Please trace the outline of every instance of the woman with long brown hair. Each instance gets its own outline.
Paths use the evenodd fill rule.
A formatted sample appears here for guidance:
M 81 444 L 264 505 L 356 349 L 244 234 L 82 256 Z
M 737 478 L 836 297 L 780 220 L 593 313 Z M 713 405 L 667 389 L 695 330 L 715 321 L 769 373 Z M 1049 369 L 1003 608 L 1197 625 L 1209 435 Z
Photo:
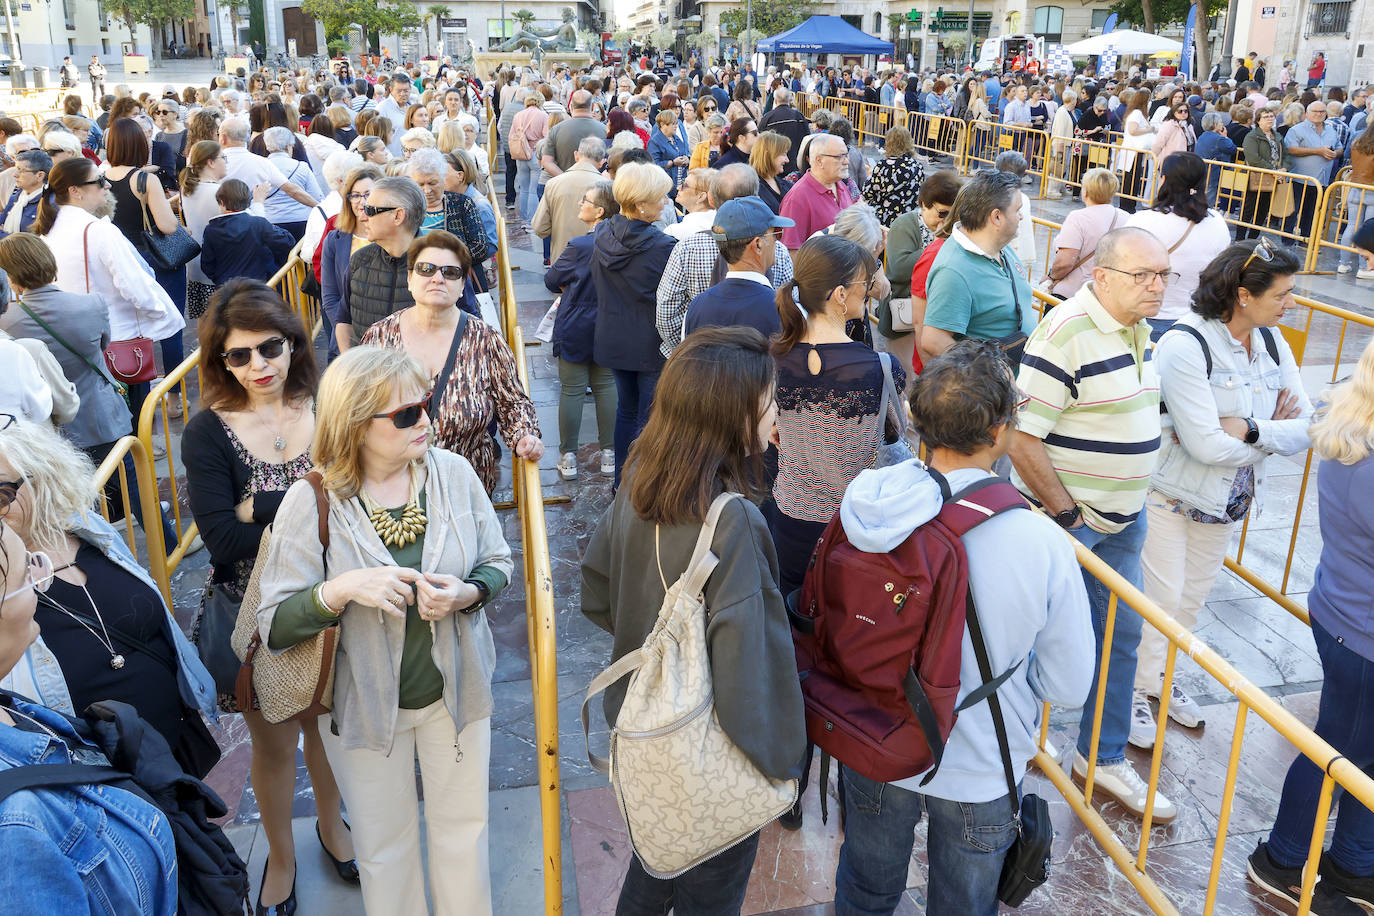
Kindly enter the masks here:
M 582 612 L 614 637 L 612 660 L 639 649 L 654 626 L 669 584 L 683 575 L 715 501 L 723 494 L 744 494 L 723 502 L 709 546 L 721 560 L 705 583 L 703 595 L 710 622 L 708 636 L 715 717 L 726 734 L 761 773 L 777 781 L 797 776 L 805 742 L 801 700 L 789 627 L 777 578 L 778 563 L 756 500 L 764 477 L 763 455 L 775 432 L 775 370 L 766 339 L 752 327 L 700 329 L 687 337 L 665 365 L 651 419 L 631 451 L 622 488 L 594 532 L 582 562 Z M 662 913 L 675 904 L 678 912 L 734 913 L 740 910 L 758 845 L 757 833 L 668 881 L 651 877 L 633 856 L 619 895 L 618 914 Z M 623 681 L 607 689 L 603 707 L 608 723 L 615 724 L 625 693 Z M 723 798 L 702 797 L 703 809 L 726 803 Z
M 1135 212 L 1137 202 L 1146 193 L 1150 159 L 1149 153 L 1155 137 L 1155 130 L 1146 113 L 1146 107 L 1150 100 L 1150 92 L 1146 89 L 1138 89 L 1132 94 L 1123 93 L 1124 110 L 1122 120 L 1125 136 L 1122 149 L 1117 156 L 1117 170 L 1122 173 L 1121 201 L 1120 208 L 1129 214 Z

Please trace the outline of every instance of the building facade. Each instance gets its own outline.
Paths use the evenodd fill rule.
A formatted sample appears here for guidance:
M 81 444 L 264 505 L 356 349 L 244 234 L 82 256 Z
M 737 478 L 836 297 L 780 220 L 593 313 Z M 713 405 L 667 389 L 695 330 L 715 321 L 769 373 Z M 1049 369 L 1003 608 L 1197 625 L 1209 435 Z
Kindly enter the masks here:
M 1228 53 L 1233 57 L 1245 56 L 1252 50 L 1268 62 L 1267 71 L 1269 81 L 1275 81 L 1285 60 L 1292 59 L 1295 64 L 1294 78 L 1306 83 L 1308 66 L 1317 51 L 1324 52 L 1327 62 L 1325 86 L 1351 88 L 1369 85 L 1374 79 L 1374 4 L 1357 0 L 1238 0 L 1235 39 Z
M 123 22 L 112 17 L 99 0 L 9 0 L 18 47 L 13 49 L 6 23 L 0 18 L 0 49 L 13 58 L 20 58 L 26 68 L 38 66 L 50 68 L 49 81 L 55 85 L 59 77 L 56 71 L 64 56 L 70 56 L 83 70 L 93 53 L 108 65 L 117 64 L 121 59 L 125 42 L 134 41 L 140 53 L 150 53 L 152 37 L 146 27 L 138 26 L 132 39 Z

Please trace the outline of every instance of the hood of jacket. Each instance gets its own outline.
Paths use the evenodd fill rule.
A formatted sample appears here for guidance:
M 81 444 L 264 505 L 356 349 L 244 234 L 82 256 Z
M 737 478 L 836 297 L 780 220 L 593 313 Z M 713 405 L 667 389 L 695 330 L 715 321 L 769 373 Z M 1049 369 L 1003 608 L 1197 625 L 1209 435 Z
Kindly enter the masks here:
M 863 470 L 846 489 L 840 508 L 840 519 L 849 540 L 857 549 L 872 553 L 887 553 L 902 543 L 921 525 L 935 517 L 943 506 L 943 499 L 939 484 L 918 461 L 911 459 L 886 468 Z
M 593 255 L 599 264 L 610 270 L 620 270 L 629 266 L 634 257 L 652 246 L 662 233 L 655 225 L 638 220 L 631 220 L 618 213 L 596 229 Z

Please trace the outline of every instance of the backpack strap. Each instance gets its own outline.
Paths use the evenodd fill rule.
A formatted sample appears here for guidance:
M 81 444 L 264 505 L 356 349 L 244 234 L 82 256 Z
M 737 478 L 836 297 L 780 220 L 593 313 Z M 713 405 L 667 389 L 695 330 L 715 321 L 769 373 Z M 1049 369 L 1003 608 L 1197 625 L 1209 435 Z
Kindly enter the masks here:
M 1277 365 L 1281 365 L 1277 342 L 1272 328 L 1260 326 L 1258 329 L 1263 340 L 1266 350 L 1273 361 Z
M 128 774 L 107 765 L 89 765 L 70 763 L 66 764 L 35 764 L 17 767 L 0 772 L 0 802 L 19 791 L 47 788 L 58 788 L 79 785 L 110 784 L 131 779 Z
M 985 690 L 1001 755 L 1013 817 L 1019 821 L 1020 803 L 1016 780 L 1012 767 L 1005 723 L 996 689 L 1014 671 L 1021 665 L 1019 661 L 994 681 L 991 675 L 991 665 L 974 600 L 970 589 L 967 601 L 967 623 L 979 670 L 984 683 L 980 691 Z M 967 700 L 959 706 L 959 711 L 971 704 Z
M 1003 478 L 996 476 L 991 476 L 978 481 L 947 498 L 937 518 L 953 533 L 962 538 L 968 531 L 998 514 L 1015 508 L 1028 508 L 1025 498 L 1015 487 Z

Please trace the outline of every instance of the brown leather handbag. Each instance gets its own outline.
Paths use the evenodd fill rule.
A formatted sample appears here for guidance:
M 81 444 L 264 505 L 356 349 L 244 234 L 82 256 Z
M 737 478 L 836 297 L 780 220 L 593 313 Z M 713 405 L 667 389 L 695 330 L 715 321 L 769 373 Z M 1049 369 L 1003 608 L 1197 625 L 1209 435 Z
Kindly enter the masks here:
M 283 652 L 262 651 L 262 639 L 257 617 L 261 601 L 261 576 L 268 555 L 272 533 L 270 526 L 263 534 L 253 571 L 243 597 L 231 644 L 242 663 L 237 677 L 235 695 L 239 710 L 258 708 L 267 721 L 273 723 L 317 717 L 331 710 L 335 668 L 334 663 L 339 629 L 337 623 Z M 319 471 L 312 471 L 305 476 L 316 496 L 319 538 L 326 555 L 330 542 L 328 524 L 328 503 Z

